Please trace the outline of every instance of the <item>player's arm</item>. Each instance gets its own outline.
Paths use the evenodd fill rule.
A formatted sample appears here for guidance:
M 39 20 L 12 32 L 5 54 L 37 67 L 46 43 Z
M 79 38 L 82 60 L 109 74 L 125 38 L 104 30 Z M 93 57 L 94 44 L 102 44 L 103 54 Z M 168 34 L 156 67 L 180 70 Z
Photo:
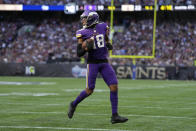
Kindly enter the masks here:
M 77 56 L 80 57 L 84 55 L 86 51 L 84 50 L 86 49 L 82 47 L 83 43 L 83 42 L 82 38 L 78 38 L 77 52 Z
M 83 40 L 82 38 L 78 38 L 77 54 L 78 57 L 80 57 L 84 55 L 85 53 L 90 51 L 93 50 L 94 40 L 94 38 L 90 38 L 84 41 Z
M 113 48 L 112 44 L 110 43 L 109 36 L 109 27 L 107 25 L 106 36 L 105 34 L 106 47 L 109 49 L 107 50 L 112 50 Z

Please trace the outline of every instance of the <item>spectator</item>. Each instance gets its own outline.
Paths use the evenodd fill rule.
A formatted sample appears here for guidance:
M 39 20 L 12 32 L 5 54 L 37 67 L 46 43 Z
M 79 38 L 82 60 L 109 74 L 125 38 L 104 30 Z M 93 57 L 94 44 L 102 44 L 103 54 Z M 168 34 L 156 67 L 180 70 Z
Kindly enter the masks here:
M 76 44 L 75 31 L 80 28 L 78 23 L 73 21 L 69 23 L 66 23 L 59 19 L 54 19 L 50 18 L 42 21 L 38 20 L 33 20 L 36 22 L 31 23 L 25 20 L 12 20 L 2 21 L 0 24 L 0 39 L 1 43 L 0 48 L 0 61 L 5 63 L 9 62 L 20 63 L 50 63 L 67 62 L 78 61 L 79 59 L 76 55 Z M 184 20 L 183 23 L 179 21 L 166 21 L 161 21 L 157 24 L 156 47 L 156 58 L 148 60 L 141 59 L 136 62 L 141 65 L 170 66 L 178 65 L 181 66 L 193 66 L 193 63 L 196 58 L 196 36 L 196 21 L 192 21 Z M 123 32 L 116 32 L 113 39 L 114 43 L 114 47 L 113 54 L 118 55 L 152 55 L 153 27 L 153 20 L 146 19 L 142 20 L 132 19 L 124 30 Z M 128 64 L 132 64 L 132 60 L 128 59 L 110 59 L 110 62 L 116 66 L 117 63 L 123 65 Z

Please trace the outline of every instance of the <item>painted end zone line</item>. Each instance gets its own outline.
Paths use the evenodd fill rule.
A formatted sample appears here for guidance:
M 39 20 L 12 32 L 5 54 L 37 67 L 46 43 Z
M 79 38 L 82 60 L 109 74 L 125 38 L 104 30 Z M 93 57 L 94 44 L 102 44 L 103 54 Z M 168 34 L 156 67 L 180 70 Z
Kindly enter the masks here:
M 92 128 L 73 128 L 59 127 L 38 127 L 24 126 L 0 126 L 0 128 L 8 128 L 23 129 L 47 129 L 62 130 L 81 130 L 88 131 L 86 130 L 95 131 L 137 131 L 135 130 L 126 130 L 112 129 L 106 129 Z

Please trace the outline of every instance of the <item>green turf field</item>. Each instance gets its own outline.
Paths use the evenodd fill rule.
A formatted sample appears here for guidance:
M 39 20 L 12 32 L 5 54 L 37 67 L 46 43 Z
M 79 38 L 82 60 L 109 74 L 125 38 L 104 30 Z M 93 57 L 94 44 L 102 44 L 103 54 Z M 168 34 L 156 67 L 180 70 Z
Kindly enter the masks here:
M 120 114 L 129 118 L 129 122 L 122 124 L 115 124 L 113 125 L 110 123 L 111 111 L 109 95 L 109 90 L 102 79 L 97 79 L 96 88 L 94 94 L 86 99 L 81 103 L 79 105 L 74 116 L 70 121 L 67 117 L 67 113 L 69 102 L 74 99 L 79 93 L 79 92 L 85 88 L 85 79 L 59 78 L 49 78 L 27 77 L 0 77 L 0 131 L 51 131 L 58 130 L 75 131 L 79 130 L 84 131 L 123 131 L 127 130 L 132 131 L 196 131 L 196 81 L 171 81 L 163 80 L 165 81 L 151 80 L 119 80 L 119 110 Z

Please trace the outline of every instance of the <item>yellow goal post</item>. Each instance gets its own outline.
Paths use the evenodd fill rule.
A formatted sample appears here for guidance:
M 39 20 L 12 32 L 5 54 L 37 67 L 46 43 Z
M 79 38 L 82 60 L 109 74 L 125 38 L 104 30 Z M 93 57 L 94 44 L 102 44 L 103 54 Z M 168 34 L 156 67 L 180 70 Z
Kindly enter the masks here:
M 154 0 L 154 16 L 153 31 L 153 44 L 152 51 L 152 55 L 148 56 L 130 55 L 113 55 L 111 50 L 109 53 L 110 54 L 110 58 L 128 58 L 133 59 L 133 63 L 134 65 L 136 61 L 134 60 L 137 59 L 151 59 L 155 58 L 155 53 L 156 37 L 156 27 L 157 11 L 157 0 Z M 110 19 L 110 33 L 112 33 L 114 31 L 113 26 L 113 16 L 114 18 L 113 14 L 114 8 L 111 8 Z M 114 5 L 114 0 L 111 0 L 111 7 L 115 6 Z M 110 41 L 112 45 L 112 37 L 110 40 Z

